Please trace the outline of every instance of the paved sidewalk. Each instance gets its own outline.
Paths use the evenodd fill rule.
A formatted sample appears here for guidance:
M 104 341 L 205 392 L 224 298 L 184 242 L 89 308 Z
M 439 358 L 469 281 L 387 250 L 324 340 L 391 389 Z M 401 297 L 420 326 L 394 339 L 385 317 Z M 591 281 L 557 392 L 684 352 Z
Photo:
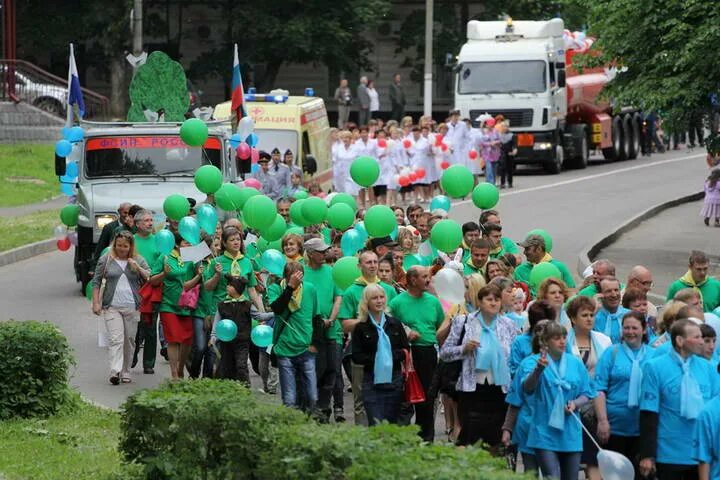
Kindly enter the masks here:
M 59 209 L 66 205 L 69 197 L 62 195 L 47 201 L 30 204 L 11 207 L 0 207 L 0 217 L 15 217 L 22 216 L 46 210 Z
M 620 236 L 616 242 L 603 250 L 595 258 L 608 258 L 616 264 L 618 274 L 624 282 L 630 269 L 635 265 L 641 264 L 650 268 L 653 273 L 655 284 L 652 293 L 664 297 L 670 283 L 684 274 L 687 270 L 687 263 L 690 250 L 700 250 L 709 255 L 711 262 L 710 274 L 716 277 L 720 276 L 720 228 L 714 228 L 712 219 L 710 228 L 705 226 L 699 213 L 702 206 L 702 200 L 671 208 L 643 222 L 639 226 Z M 658 299 L 653 299 L 653 303 L 660 303 Z

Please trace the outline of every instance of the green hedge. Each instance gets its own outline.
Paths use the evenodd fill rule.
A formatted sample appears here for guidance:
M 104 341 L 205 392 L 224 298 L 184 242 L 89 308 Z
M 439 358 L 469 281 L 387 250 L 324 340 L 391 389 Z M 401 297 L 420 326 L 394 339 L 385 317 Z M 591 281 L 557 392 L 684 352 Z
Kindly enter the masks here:
M 270 480 L 293 479 L 328 479 L 373 480 L 386 478 L 487 479 L 515 479 L 520 477 L 506 470 L 504 460 L 491 458 L 487 452 L 478 448 L 459 449 L 452 446 L 421 444 L 415 428 L 383 425 L 370 429 L 343 425 L 333 426 L 315 424 L 300 412 L 279 406 L 262 404 L 253 398 L 247 389 L 235 382 L 218 380 L 198 380 L 165 383 L 158 389 L 141 391 L 130 397 L 123 407 L 120 449 L 127 461 L 136 462 L 144 466 L 146 479 L 246 479 Z
M 48 416 L 55 413 L 69 397 L 69 390 L 67 384 L 69 367 L 74 364 L 71 351 L 66 338 L 54 324 L 34 321 L 9 321 L 0 322 L 0 406 L 0 419 L 20 417 Z

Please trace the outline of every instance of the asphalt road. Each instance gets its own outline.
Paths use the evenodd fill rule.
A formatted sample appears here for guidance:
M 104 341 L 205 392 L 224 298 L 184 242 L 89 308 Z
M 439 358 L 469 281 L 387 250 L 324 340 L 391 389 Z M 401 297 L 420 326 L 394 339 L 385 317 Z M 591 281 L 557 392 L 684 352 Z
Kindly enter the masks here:
M 559 175 L 546 175 L 523 166 L 515 181 L 516 188 L 502 191 L 499 205 L 506 235 L 519 241 L 527 231 L 534 228 L 545 228 L 554 237 L 554 256 L 565 262 L 574 273 L 579 251 L 588 244 L 631 217 L 655 204 L 701 190 L 707 172 L 702 151 L 684 150 L 631 161 L 612 163 L 595 161 L 585 170 L 563 172 Z M 89 399 L 112 408 L 118 407 L 129 394 L 137 389 L 154 386 L 169 375 L 169 368 L 161 358 L 153 375 L 144 375 L 137 369 L 133 384 L 112 386 L 107 381 L 106 351 L 96 346 L 96 318 L 90 311 L 89 302 L 78 294 L 79 287 L 74 280 L 71 253 L 54 252 L 0 268 L 0 308 L 4 318 L 44 320 L 53 322 L 66 334 L 75 352 L 77 363 L 70 382 Z M 451 218 L 461 222 L 477 219 L 479 212 L 468 200 L 452 206 Z

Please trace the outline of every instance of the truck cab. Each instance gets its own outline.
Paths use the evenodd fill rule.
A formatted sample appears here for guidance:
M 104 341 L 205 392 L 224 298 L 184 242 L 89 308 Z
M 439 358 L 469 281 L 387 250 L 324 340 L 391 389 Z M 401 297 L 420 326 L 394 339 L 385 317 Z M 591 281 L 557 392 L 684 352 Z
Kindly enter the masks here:
M 181 139 L 179 133 L 181 123 L 115 123 L 81 122 L 85 135 L 84 139 L 76 144 L 67 160 L 78 162 L 78 178 L 74 188 L 80 210 L 77 229 L 78 239 L 75 255 L 75 269 L 77 280 L 82 282 L 82 289 L 90 281 L 95 261 L 93 257 L 96 245 L 103 227 L 117 218 L 117 207 L 122 202 L 130 202 L 159 214 L 163 212 L 163 202 L 168 195 L 177 194 L 193 198 L 200 204 L 207 196 L 196 189 L 194 182 L 194 172 L 201 166 L 211 164 L 221 169 L 225 182 L 241 182 L 238 165 L 229 142 L 230 127 L 228 122 L 208 122 L 209 132 L 208 139 L 202 147 L 188 147 Z M 60 176 L 65 173 L 66 159 L 56 157 L 56 174 Z

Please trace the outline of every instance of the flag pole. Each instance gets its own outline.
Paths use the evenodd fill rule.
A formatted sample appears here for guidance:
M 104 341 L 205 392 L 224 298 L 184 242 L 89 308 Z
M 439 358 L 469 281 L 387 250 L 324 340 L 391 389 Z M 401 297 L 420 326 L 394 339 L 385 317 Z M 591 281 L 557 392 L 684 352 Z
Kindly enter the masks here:
M 73 119 L 73 109 L 70 103 L 71 87 L 71 81 L 72 71 L 71 64 L 74 58 L 74 48 L 72 43 L 69 44 L 70 50 L 70 55 L 68 65 L 68 78 L 67 87 L 66 110 L 66 122 L 65 127 L 69 128 L 72 127 Z

